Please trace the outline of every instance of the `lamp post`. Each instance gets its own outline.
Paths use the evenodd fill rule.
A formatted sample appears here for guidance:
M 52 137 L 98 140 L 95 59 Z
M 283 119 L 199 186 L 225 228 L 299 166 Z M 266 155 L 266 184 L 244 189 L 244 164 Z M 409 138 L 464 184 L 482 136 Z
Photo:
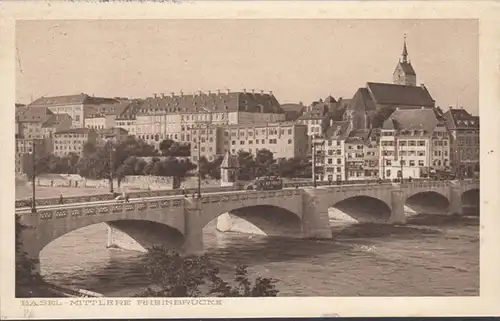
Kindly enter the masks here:
M 199 123 L 198 127 L 197 142 L 197 186 L 197 197 L 201 199 L 201 173 L 200 168 L 201 148 L 201 125 L 204 124 L 206 125 L 207 135 L 208 137 L 209 124 L 212 124 L 212 111 L 206 107 L 202 106 L 201 108 L 209 114 L 209 121 Z
M 32 139 L 32 203 L 31 210 L 32 214 L 37 212 L 36 205 L 36 197 L 35 190 L 36 190 L 35 186 L 36 166 L 36 158 L 35 154 L 36 150 L 35 144 L 36 146 L 36 141 Z
M 114 149 L 114 141 L 112 136 L 108 137 L 109 147 L 109 166 L 110 186 L 110 193 L 114 193 L 114 176 L 113 172 L 114 166 L 114 159 L 113 155 Z

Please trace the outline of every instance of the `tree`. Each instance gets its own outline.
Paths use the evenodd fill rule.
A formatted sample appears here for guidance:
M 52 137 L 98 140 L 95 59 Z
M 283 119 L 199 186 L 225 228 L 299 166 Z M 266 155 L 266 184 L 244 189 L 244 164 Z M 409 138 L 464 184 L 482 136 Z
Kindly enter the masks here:
M 219 271 L 209 259 L 207 255 L 197 256 L 182 256 L 175 252 L 172 252 L 162 247 L 154 246 L 148 252 L 146 256 L 146 262 L 144 271 L 154 286 L 149 288 L 136 296 L 143 297 L 196 297 L 205 296 L 228 297 L 253 297 L 276 296 L 279 291 L 275 288 L 276 280 L 269 278 L 257 277 L 254 282 L 249 281 L 247 268 L 239 265 L 236 269 L 234 282 L 230 283 L 221 279 Z
M 22 243 L 21 239 L 22 231 L 27 227 L 21 223 L 20 216 L 16 214 L 15 218 L 15 275 L 16 297 L 31 297 L 36 296 L 34 292 L 36 288 L 44 283 L 40 275 L 36 271 L 35 266 L 37 261 L 29 258 L 26 253 L 22 249 Z
M 201 156 L 198 162 L 200 176 L 204 179 L 207 175 L 209 175 L 211 167 L 211 163 L 209 162 L 205 156 Z
M 168 156 L 168 152 L 174 142 L 174 141 L 170 139 L 166 139 L 162 141 L 161 141 L 159 145 L 159 148 L 162 153 L 162 155 L 167 156 Z
M 271 167 L 275 162 L 272 152 L 266 149 L 259 149 L 256 154 L 254 162 L 255 172 L 256 172 L 256 176 L 263 176 L 270 175 L 271 173 Z
M 239 151 L 238 152 L 238 160 L 240 168 L 239 169 L 239 178 L 244 181 L 247 180 L 251 180 L 255 177 L 256 173 L 255 172 L 256 170 L 254 165 L 255 165 L 254 159 L 252 154 L 248 152 L 241 150 Z

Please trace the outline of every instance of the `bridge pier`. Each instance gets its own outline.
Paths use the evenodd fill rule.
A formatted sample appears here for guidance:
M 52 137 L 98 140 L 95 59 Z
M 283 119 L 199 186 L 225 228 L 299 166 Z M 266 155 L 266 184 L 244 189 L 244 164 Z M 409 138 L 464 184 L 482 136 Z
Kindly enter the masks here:
M 332 231 L 331 231 L 328 213 L 328 193 L 319 189 L 311 188 L 305 188 L 302 195 L 303 199 L 302 204 L 302 234 L 304 238 L 321 239 L 332 239 Z
M 405 202 L 404 193 L 401 189 L 396 189 L 398 190 L 392 190 L 391 193 L 391 216 L 389 220 L 389 224 L 405 224 L 406 222 L 406 218 L 404 210 L 404 206 Z
M 198 223 L 201 219 L 202 213 L 202 206 L 201 199 L 194 199 L 190 198 L 192 199 L 186 200 L 185 213 L 185 227 L 184 243 L 182 249 L 185 254 L 199 254 L 203 253 L 204 249 L 203 240 L 203 227 Z
M 450 202 L 449 210 L 449 214 L 456 214 L 461 215 L 463 214 L 462 193 L 462 189 L 460 185 L 450 184 L 449 188 Z

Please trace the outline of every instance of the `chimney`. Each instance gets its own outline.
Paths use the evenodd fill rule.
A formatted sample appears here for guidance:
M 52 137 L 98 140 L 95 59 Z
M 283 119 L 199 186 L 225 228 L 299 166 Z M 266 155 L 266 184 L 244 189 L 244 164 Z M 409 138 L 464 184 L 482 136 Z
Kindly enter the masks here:
M 208 95 L 211 95 L 211 90 L 208 90 Z
M 246 89 L 243 89 L 243 93 L 246 93 Z
M 220 95 L 220 89 L 217 89 L 217 94 Z
M 252 94 L 256 91 L 254 89 L 251 90 Z
M 264 92 L 264 90 L 260 90 L 260 93 L 263 94 Z
M 198 91 L 199 95 L 202 96 L 202 91 Z
M 171 92 L 171 97 L 175 97 L 175 93 L 173 92 Z
M 165 98 L 165 94 L 163 93 L 161 93 L 161 97 L 164 98 Z
M 156 100 L 157 97 L 157 94 L 155 93 L 154 92 L 153 96 Z
M 183 97 L 183 91 L 181 90 L 180 92 L 180 96 Z
M 269 94 L 272 95 L 273 95 L 273 91 L 269 91 Z
M 230 89 L 228 89 L 230 88 L 226 89 L 228 95 L 230 93 Z
M 451 110 L 452 108 L 451 104 L 448 108 Z

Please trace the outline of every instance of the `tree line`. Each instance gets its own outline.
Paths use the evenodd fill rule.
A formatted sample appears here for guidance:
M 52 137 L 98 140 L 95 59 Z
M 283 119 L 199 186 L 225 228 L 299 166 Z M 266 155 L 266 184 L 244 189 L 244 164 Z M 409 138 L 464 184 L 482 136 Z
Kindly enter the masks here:
M 81 155 L 73 153 L 60 157 L 50 153 L 40 153 L 36 155 L 35 164 L 36 176 L 46 173 L 59 174 L 77 174 L 88 179 L 117 179 L 119 184 L 126 175 L 149 175 L 171 177 L 175 177 L 181 180 L 191 175 L 193 171 L 197 169 L 198 164 L 193 164 L 189 158 L 190 154 L 189 145 L 169 140 L 162 141 L 159 146 L 160 152 L 144 141 L 133 136 L 128 136 L 125 140 L 115 143 L 107 142 L 99 146 L 89 141 L 83 145 L 83 151 Z M 266 149 L 261 149 L 254 155 L 248 152 L 240 150 L 237 155 L 239 163 L 238 176 L 240 180 L 251 180 L 258 176 L 275 175 L 288 178 L 310 178 L 312 174 L 311 167 L 311 160 L 307 158 L 283 158 L 275 159 L 272 152 Z M 201 178 L 207 178 L 220 179 L 220 168 L 223 159 L 222 155 L 209 162 L 203 155 L 199 161 Z M 28 165 L 24 170 L 31 180 L 33 174 L 32 165 Z

